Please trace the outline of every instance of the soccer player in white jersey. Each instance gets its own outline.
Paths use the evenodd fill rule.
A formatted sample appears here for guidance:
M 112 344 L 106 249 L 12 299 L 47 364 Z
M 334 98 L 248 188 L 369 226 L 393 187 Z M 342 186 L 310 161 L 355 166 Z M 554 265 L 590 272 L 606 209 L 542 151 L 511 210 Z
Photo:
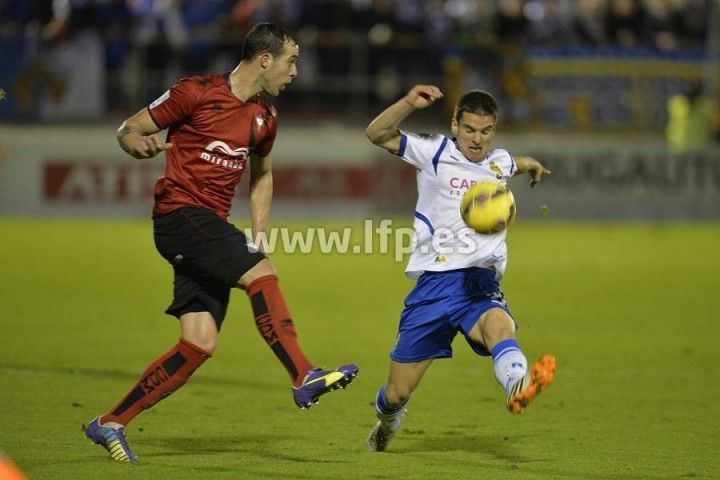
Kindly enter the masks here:
M 404 419 L 408 400 L 433 360 L 452 356 L 451 342 L 458 332 L 462 333 L 470 346 L 477 354 L 492 357 L 496 379 L 505 390 L 507 409 L 513 413 L 520 413 L 554 378 L 556 361 L 552 355 L 545 355 L 529 369 L 515 336 L 516 324 L 509 311 L 499 286 L 507 262 L 506 231 L 482 236 L 468 229 L 461 218 L 459 205 L 463 194 L 474 182 L 487 181 L 505 182 L 508 177 L 524 173 L 530 174 L 532 187 L 551 172 L 534 158 L 525 156 L 512 157 L 506 150 L 489 148 L 496 131 L 498 112 L 496 102 L 488 92 L 476 90 L 465 93 L 458 101 L 451 123 L 452 139 L 440 134 L 426 135 L 399 130 L 399 124 L 416 109 L 427 108 L 444 95 L 436 86 L 416 85 L 402 98 L 378 115 L 365 130 L 370 141 L 398 156 L 417 169 L 418 197 L 414 221 L 415 245 L 405 273 L 418 282 L 405 300 L 405 307 L 401 315 L 396 344 L 390 353 L 391 363 L 388 382 L 378 390 L 375 405 L 378 420 L 367 439 L 370 450 L 384 451 Z

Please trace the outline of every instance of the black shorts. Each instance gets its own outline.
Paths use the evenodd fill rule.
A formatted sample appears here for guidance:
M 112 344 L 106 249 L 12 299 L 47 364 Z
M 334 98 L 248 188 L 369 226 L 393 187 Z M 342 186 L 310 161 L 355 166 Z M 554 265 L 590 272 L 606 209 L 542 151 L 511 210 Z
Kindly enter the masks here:
M 230 289 L 236 285 L 241 276 L 265 258 L 264 254 L 249 250 L 246 236 L 232 224 L 220 217 L 211 210 L 197 207 L 183 207 L 166 214 L 153 217 L 155 245 L 158 251 L 174 267 L 174 300 L 165 312 L 178 318 L 185 313 L 207 311 L 211 313 L 219 330 L 226 314 L 229 300 Z

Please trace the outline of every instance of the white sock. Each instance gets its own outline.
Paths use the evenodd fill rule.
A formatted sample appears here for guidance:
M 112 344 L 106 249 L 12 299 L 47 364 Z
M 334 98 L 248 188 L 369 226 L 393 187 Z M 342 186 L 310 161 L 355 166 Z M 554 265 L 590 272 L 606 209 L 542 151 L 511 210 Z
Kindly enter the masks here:
M 509 395 L 513 384 L 524 377 L 527 372 L 527 361 L 519 346 L 515 340 L 506 340 L 499 343 L 492 351 L 492 355 L 494 363 L 494 372 L 497 380 L 504 389 L 506 394 Z

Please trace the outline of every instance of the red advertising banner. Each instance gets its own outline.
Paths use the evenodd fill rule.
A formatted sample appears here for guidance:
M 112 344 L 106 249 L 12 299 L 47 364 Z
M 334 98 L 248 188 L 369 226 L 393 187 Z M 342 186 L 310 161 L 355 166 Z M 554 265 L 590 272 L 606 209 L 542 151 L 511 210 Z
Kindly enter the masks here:
M 45 202 L 78 204 L 152 201 L 154 182 L 162 172 L 157 164 L 148 162 L 94 161 L 67 159 L 49 159 L 43 165 L 43 198 Z M 364 200 L 380 197 L 393 197 L 392 192 L 398 189 L 414 188 L 414 170 L 403 165 L 371 166 L 299 166 L 295 165 L 273 169 L 274 195 L 278 198 L 313 200 L 329 199 Z M 238 188 L 239 196 L 245 196 L 249 173 Z
M 67 159 L 52 159 L 45 162 L 43 170 L 43 199 L 48 202 L 92 203 L 135 202 L 152 199 L 154 183 L 159 174 L 157 167 L 151 163 L 129 162 L 95 162 Z

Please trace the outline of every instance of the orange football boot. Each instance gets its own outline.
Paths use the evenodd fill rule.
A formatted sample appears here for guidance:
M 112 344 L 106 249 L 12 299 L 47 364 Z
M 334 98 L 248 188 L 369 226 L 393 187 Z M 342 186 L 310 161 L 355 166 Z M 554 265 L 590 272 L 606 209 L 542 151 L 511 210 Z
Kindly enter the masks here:
M 532 367 L 530 371 L 521 379 L 514 384 L 507 399 L 507 407 L 510 412 L 516 414 L 522 413 L 529 403 L 533 401 L 538 394 L 547 388 L 554 379 L 556 367 L 556 358 L 552 355 L 543 355 Z

